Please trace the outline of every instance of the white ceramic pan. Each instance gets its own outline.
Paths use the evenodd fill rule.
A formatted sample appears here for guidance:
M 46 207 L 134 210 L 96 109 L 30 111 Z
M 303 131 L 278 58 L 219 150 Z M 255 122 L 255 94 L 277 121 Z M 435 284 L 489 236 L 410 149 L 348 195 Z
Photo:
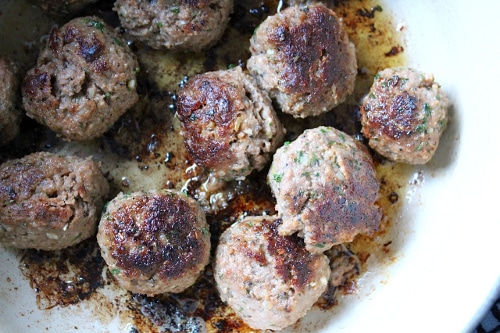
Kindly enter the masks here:
M 497 293 L 500 280 L 500 254 L 499 173 L 500 151 L 496 139 L 496 124 L 500 122 L 500 103 L 496 101 L 500 88 L 500 18 L 500 3 L 493 0 L 474 2 L 464 1 L 394 0 L 362 3 L 368 8 L 380 5 L 385 15 L 392 17 L 391 27 L 401 41 L 408 64 L 423 71 L 433 73 L 452 103 L 450 122 L 435 156 L 427 165 L 404 168 L 403 184 L 400 188 L 399 205 L 382 240 L 391 243 L 390 255 L 378 260 L 371 257 L 351 286 L 336 295 L 338 304 L 325 310 L 316 307 L 288 332 L 466 332 L 474 327 Z M 142 322 L 129 311 L 131 307 L 140 308 L 141 300 L 130 301 L 130 297 L 112 282 L 100 287 L 94 296 L 67 306 L 57 306 L 44 310 L 37 301 L 37 292 L 22 273 L 20 263 L 25 253 L 0 247 L 0 332 L 133 332 L 135 326 L 145 332 L 155 332 L 159 330 Z M 7 38 L 29 24 L 43 36 L 44 23 L 26 20 L 31 14 L 12 16 L 15 1 L 0 0 L 0 26 L 2 30 L 0 49 L 11 56 L 16 49 L 15 38 Z M 104 165 L 123 186 L 121 175 L 125 173 L 132 184 L 145 175 L 133 162 L 110 158 Z M 68 145 L 59 151 L 97 154 L 93 147 Z M 19 36 L 22 50 L 33 50 Z M 103 278 L 109 278 L 104 269 Z

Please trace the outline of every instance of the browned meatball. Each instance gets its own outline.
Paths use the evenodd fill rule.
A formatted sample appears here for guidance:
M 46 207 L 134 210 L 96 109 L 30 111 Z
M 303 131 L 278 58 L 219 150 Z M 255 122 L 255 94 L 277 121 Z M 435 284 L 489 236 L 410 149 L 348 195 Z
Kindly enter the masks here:
M 447 125 L 449 102 L 441 88 L 434 80 L 433 76 L 410 68 L 399 67 L 385 69 L 376 75 L 369 93 L 363 100 L 361 111 L 362 132 L 369 140 L 369 145 L 381 155 L 392 161 L 414 164 L 424 164 L 432 158 L 438 146 L 440 138 Z
M 73 156 L 62 157 L 49 153 L 42 152 L 29 155 L 22 158 L 6 162 L 0 166 L 0 242 L 18 248 L 33 248 L 43 250 L 58 250 L 75 244 L 95 234 L 97 226 L 109 187 L 96 162 Z
M 289 236 L 282 236 L 277 232 L 282 222 L 280 218 L 260 216 L 262 217 L 247 217 L 227 229 L 221 236 L 216 252 L 214 275 L 221 298 L 225 302 L 250 326 L 255 329 L 268 329 L 279 330 L 291 325 L 306 314 L 327 287 L 330 271 L 327 256 L 320 254 L 311 254 L 305 248 L 303 240 L 295 235 Z
M 343 101 L 354 89 L 357 70 L 357 64 L 354 44 L 350 42 L 341 22 L 335 13 L 322 4 L 317 3 L 308 5 L 289 7 L 277 14 L 269 17 L 258 27 L 252 37 L 250 50 L 252 55 L 248 61 L 247 66 L 251 74 L 255 76 L 260 86 L 269 92 L 284 112 L 300 118 L 317 115 L 330 110 Z
M 352 241 L 358 233 L 371 234 L 376 231 L 381 220 L 381 212 L 374 203 L 377 198 L 379 187 L 371 157 L 363 145 L 348 135 L 331 127 L 320 127 L 304 131 L 296 140 L 278 149 L 274 156 L 267 179 L 277 202 L 276 208 L 283 220 L 279 230 L 281 234 L 288 235 L 298 231 L 300 236 L 304 237 L 307 248 L 310 252 L 321 253 L 334 245 Z
M 209 261 L 210 251 L 210 234 L 205 214 L 196 201 L 180 192 L 169 190 L 158 191 L 138 192 L 126 194 L 121 193 L 108 203 L 106 211 L 102 215 L 97 236 L 97 240 L 103 257 L 111 272 L 122 287 L 135 293 L 153 295 L 168 292 L 180 292 L 192 285 Z
M 129 0 L 116 0 L 114 10 L 118 13 L 122 26 L 131 37 L 141 41 L 156 49 L 163 48 L 198 52 L 215 44 L 223 34 L 229 21 L 229 16 L 233 9 L 233 0 L 177 0 L 171 1 L 161 0 L 151 1 Z
M 97 2 L 99 0 L 31 0 L 45 12 L 52 15 L 64 15 L 73 14 L 85 8 L 89 4 Z
M 272 107 L 269 97 L 260 90 L 253 79 L 242 71 L 239 66 L 233 69 L 206 73 L 198 75 L 190 79 L 185 87 L 179 92 L 177 104 L 177 115 L 182 124 L 182 133 L 187 147 L 191 156 L 198 165 L 208 168 L 216 177 L 226 180 L 241 179 L 248 175 L 254 170 L 261 170 L 266 164 L 277 147 L 282 142 L 285 131 Z
M 129 108 L 135 104 L 138 99 L 136 88 L 136 74 L 138 64 L 132 52 L 114 31 L 100 19 L 96 17 L 83 17 L 74 19 L 59 28 L 52 29 L 46 46 L 39 55 L 37 66 L 28 71 L 22 86 L 23 104 L 28 116 L 46 125 L 65 139 L 78 141 L 91 139 L 102 135 Z
M 16 107 L 19 95 L 18 91 L 19 85 L 19 81 L 17 75 L 17 67 L 13 62 L 6 58 L 0 58 L 0 131 L 2 134 L 2 139 L 0 142 L 0 146 L 1 146 L 9 142 L 17 136 L 19 132 L 21 120 L 21 110 Z

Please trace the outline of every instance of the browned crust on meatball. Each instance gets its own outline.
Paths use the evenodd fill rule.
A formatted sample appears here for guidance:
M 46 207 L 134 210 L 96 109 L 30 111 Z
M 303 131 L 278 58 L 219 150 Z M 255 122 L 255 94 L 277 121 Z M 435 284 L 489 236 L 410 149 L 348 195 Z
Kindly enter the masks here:
M 337 244 L 352 241 L 357 234 L 371 234 L 378 229 L 381 218 L 381 212 L 375 204 L 378 194 L 379 186 L 372 160 L 365 146 L 346 134 L 331 127 L 320 127 L 307 130 L 294 141 L 278 149 L 274 156 L 267 178 L 273 193 L 277 200 L 276 208 L 284 221 L 279 232 L 287 235 L 298 231 L 300 236 L 304 237 L 308 251 L 320 253 Z
M 254 170 L 260 170 L 266 165 L 275 149 L 282 141 L 285 131 L 278 117 L 274 111 L 270 98 L 260 90 L 252 77 L 242 71 L 240 67 L 232 69 L 204 73 L 191 78 L 179 93 L 177 101 L 177 116 L 181 122 L 184 141 L 190 155 L 197 164 L 209 169 L 216 177 L 226 180 L 241 179 L 245 177 Z
M 280 278 L 288 283 L 298 291 L 304 290 L 304 288 L 312 282 L 313 270 L 313 264 L 316 260 L 306 249 L 303 239 L 296 235 L 284 236 L 279 236 L 278 229 L 282 222 L 281 218 L 270 222 L 267 221 L 256 226 L 251 232 L 264 235 L 268 242 L 267 249 L 269 254 L 276 258 L 275 266 L 275 270 Z
M 284 236 L 277 232 L 283 221 L 276 216 L 250 216 L 244 218 L 226 230 L 221 236 L 216 253 L 215 266 L 215 279 L 223 301 L 227 302 L 233 309 L 247 324 L 256 329 L 281 329 L 292 324 L 302 317 L 317 300 L 326 287 L 330 271 L 327 258 L 323 255 L 312 254 L 305 249 L 304 241 L 296 235 Z
M 34 153 L 21 159 L 5 162 L 0 168 L 0 240 L 9 245 L 20 248 L 34 248 L 44 250 L 57 250 L 73 245 L 95 234 L 97 224 L 109 187 L 97 164 L 91 160 L 70 156 L 64 157 L 46 153 Z
M 341 102 L 353 91 L 356 74 L 356 58 L 353 44 L 349 40 L 341 22 L 335 13 L 322 4 L 317 3 L 304 6 L 293 6 L 272 17 L 268 18 L 257 30 L 252 39 L 251 51 L 252 55 L 248 63 L 248 67 L 264 88 L 270 91 L 271 96 L 277 98 L 283 112 L 289 113 L 296 117 L 304 117 L 316 115 L 329 110 Z
M 39 56 L 37 65 L 27 72 L 22 86 L 23 104 L 27 115 L 50 128 L 67 140 L 88 140 L 101 135 L 129 108 L 135 104 L 138 99 L 136 88 L 136 71 L 138 67 L 137 60 L 126 44 L 110 27 L 97 17 L 83 17 L 74 19 L 59 28 L 55 27 L 51 30 L 46 46 Z
M 185 128 L 185 132 L 189 132 L 190 144 L 186 146 L 197 164 L 210 168 L 215 167 L 223 168 L 225 164 L 233 158 L 229 148 L 232 141 L 234 141 L 234 122 L 238 114 L 243 108 L 237 90 L 217 76 L 204 74 L 192 78 L 178 96 L 177 113 Z
M 280 51 L 277 55 L 277 61 L 288 64 L 282 74 L 283 84 L 285 92 L 307 94 L 311 103 L 317 103 L 326 91 L 331 89 L 332 84 L 342 79 L 342 74 L 337 70 L 329 70 L 337 66 L 342 67 L 342 62 L 345 62 L 343 55 L 339 50 L 335 41 L 340 34 L 340 25 L 338 20 L 331 12 L 324 10 L 322 6 L 312 6 L 306 11 L 307 15 L 300 18 L 302 23 L 292 26 L 277 26 L 275 30 L 271 31 L 268 37 L 269 41 Z
M 167 190 L 158 192 L 139 192 L 128 195 L 121 194 L 111 201 L 101 219 L 98 235 L 98 240 L 103 252 L 103 256 L 120 284 L 131 291 L 150 295 L 166 292 L 180 292 L 191 285 L 208 262 L 210 249 L 210 235 L 204 214 L 194 200 L 176 192 Z
M 368 94 L 364 98 L 360 109 L 363 134 L 369 139 L 369 145 L 381 155 L 393 161 L 414 164 L 423 164 L 430 160 L 438 146 L 440 138 L 447 125 L 449 101 L 434 79 L 433 75 L 428 74 L 406 67 L 398 67 L 384 69 L 376 75 L 372 86 Z

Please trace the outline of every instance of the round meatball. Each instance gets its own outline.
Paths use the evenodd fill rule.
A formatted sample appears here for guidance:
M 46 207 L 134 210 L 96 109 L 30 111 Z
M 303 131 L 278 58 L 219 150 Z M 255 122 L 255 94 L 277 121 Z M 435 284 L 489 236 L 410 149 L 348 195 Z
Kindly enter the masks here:
M 270 98 L 258 88 L 253 78 L 243 72 L 239 66 L 232 69 L 205 73 L 191 78 L 178 95 L 177 104 L 177 116 L 181 122 L 184 141 L 191 156 L 197 164 L 207 168 L 218 178 L 226 180 L 243 179 L 254 170 L 261 170 L 270 159 L 271 155 L 282 142 L 285 131 L 275 112 L 272 107 Z
M 59 28 L 53 28 L 48 39 L 46 47 L 41 52 L 36 66 L 27 72 L 22 86 L 23 104 L 28 116 L 47 126 L 67 140 L 87 140 L 100 136 L 129 108 L 135 104 L 138 99 L 136 88 L 136 74 L 138 63 L 131 51 L 115 32 L 98 17 L 83 17 L 74 19 Z
M 31 0 L 45 12 L 52 15 L 67 15 L 76 13 L 84 9 L 89 4 L 97 2 L 99 0 Z
M 129 0 L 116 0 L 114 10 L 118 13 L 122 26 L 131 37 L 143 42 L 153 48 L 158 49 L 163 48 L 197 52 L 214 45 L 222 36 L 229 21 L 229 16 L 233 9 L 233 0 L 179 0 L 169 1 L 163 0 L 151 1 Z
M 291 325 L 304 316 L 325 290 L 327 286 L 330 273 L 328 258 L 322 254 L 311 254 L 305 248 L 303 240 L 295 235 L 289 236 L 282 236 L 277 232 L 282 222 L 278 217 L 260 217 L 247 217 L 227 229 L 221 236 L 215 255 L 214 277 L 222 300 L 228 304 L 248 325 L 255 329 L 268 329 L 279 330 Z
M 400 67 L 385 69 L 377 74 L 368 95 L 364 97 L 360 109 L 363 134 L 369 139 L 369 145 L 381 155 L 392 161 L 414 164 L 424 164 L 432 158 L 438 146 L 440 138 L 447 125 L 449 102 L 439 85 L 434 80 L 433 75 L 426 74 L 410 68 Z
M 0 142 L 0 146 L 9 142 L 17 136 L 19 132 L 22 114 L 21 115 L 21 110 L 16 107 L 19 95 L 18 93 L 19 81 L 17 75 L 17 67 L 13 62 L 6 58 L 0 58 L 0 84 L 0 130 L 2 134 L 2 139 Z
M 276 208 L 284 223 L 279 227 L 280 234 L 289 235 L 298 231 L 300 236 L 304 237 L 307 249 L 312 252 L 319 253 L 329 249 L 334 245 L 352 241 L 358 233 L 371 234 L 378 229 L 381 218 L 381 211 L 374 203 L 377 198 L 379 186 L 371 157 L 363 145 L 348 135 L 331 127 L 320 127 L 304 131 L 296 140 L 279 148 L 274 156 L 267 179 L 277 203 Z
M 18 248 L 32 248 L 42 250 L 59 250 L 73 245 L 95 234 L 97 226 L 109 189 L 107 181 L 102 174 L 97 163 L 89 159 L 85 159 L 74 156 L 60 156 L 44 152 L 37 152 L 19 159 L 8 161 L 0 166 L 0 241 L 6 245 Z
M 353 92 L 357 73 L 357 63 L 354 44 L 350 42 L 341 21 L 333 11 L 322 4 L 317 3 L 308 5 L 288 7 L 276 15 L 270 16 L 257 28 L 251 39 L 250 50 L 252 54 L 247 63 L 250 73 L 256 77 L 260 86 L 267 91 L 276 100 L 282 111 L 301 118 L 318 115 L 331 109 L 345 100 L 347 96 Z
M 129 194 L 121 193 L 109 202 L 99 224 L 97 239 L 103 257 L 120 286 L 135 293 L 146 294 L 150 296 L 167 292 L 178 293 L 192 285 L 209 262 L 210 252 L 210 233 L 205 214 L 196 201 L 180 192 L 172 190 L 137 192 Z

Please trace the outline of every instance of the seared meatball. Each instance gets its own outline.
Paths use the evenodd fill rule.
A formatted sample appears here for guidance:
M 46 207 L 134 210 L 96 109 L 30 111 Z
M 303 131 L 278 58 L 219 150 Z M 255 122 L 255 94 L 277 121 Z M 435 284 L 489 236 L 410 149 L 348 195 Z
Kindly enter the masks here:
M 276 15 L 268 17 L 256 30 L 252 37 L 250 50 L 252 55 L 247 62 L 247 66 L 251 74 L 255 76 L 260 86 L 269 92 L 284 112 L 300 118 L 317 115 L 330 110 L 343 101 L 354 90 L 357 67 L 355 48 L 348 38 L 341 21 L 334 12 L 322 4 L 317 3 L 308 5 L 288 7 Z
M 89 4 L 97 2 L 99 0 L 31 0 L 45 12 L 52 15 L 65 15 L 72 14 L 76 13 L 85 8 Z
M 261 170 L 269 160 L 272 154 L 283 139 L 285 131 L 272 107 L 269 97 L 260 90 L 253 79 L 242 71 L 239 66 L 232 69 L 205 73 L 191 78 L 178 95 L 177 104 L 177 115 L 182 124 L 182 134 L 187 148 L 191 156 L 198 165 L 208 168 L 216 177 L 227 180 L 244 178 L 254 170 Z
M 13 62 L 6 58 L 0 58 L 0 130 L 2 134 L 2 139 L 0 142 L 0 146 L 9 142 L 19 134 L 19 128 L 21 120 L 21 111 L 16 106 L 19 96 L 18 92 L 19 82 L 17 75 L 17 67 Z
M 139 192 L 128 194 L 121 193 L 109 202 L 99 224 L 97 239 L 102 255 L 108 266 L 110 271 L 122 287 L 135 293 L 146 294 L 150 296 L 167 292 L 180 292 L 192 285 L 209 261 L 210 251 L 210 233 L 204 212 L 195 200 L 179 192 L 171 190 Z
M 304 131 L 296 140 L 278 149 L 274 156 L 267 179 L 277 203 L 276 208 L 283 220 L 283 224 L 279 228 L 280 234 L 289 235 L 298 231 L 300 236 L 304 237 L 307 250 L 319 254 L 337 244 L 351 241 L 358 233 L 371 234 L 378 228 L 381 218 L 381 212 L 374 203 L 377 198 L 379 187 L 371 157 L 363 145 L 348 135 L 331 127 L 320 127 Z
M 434 80 L 433 75 L 424 73 L 410 68 L 399 67 L 385 69 L 376 75 L 372 86 L 368 95 L 364 97 L 361 108 L 362 133 L 369 139 L 369 145 L 381 155 L 392 161 L 414 164 L 424 164 L 432 158 L 438 146 L 440 138 L 447 125 L 449 102 L 441 88 Z
M 87 140 L 100 136 L 129 108 L 139 99 L 136 90 L 136 74 L 138 64 L 132 52 L 114 31 L 100 19 L 96 17 L 83 17 L 74 19 L 59 28 L 52 29 L 46 46 L 39 56 L 37 66 L 28 71 L 22 86 L 23 104 L 28 116 L 47 126 L 68 140 Z
M 233 0 L 176 0 L 170 1 L 162 0 L 152 1 L 130 0 L 116 0 L 114 10 L 118 13 L 122 26 L 131 37 L 141 41 L 156 49 L 163 48 L 197 52 L 214 45 L 221 37 L 229 21 L 229 16 L 233 9 Z
M 8 161 L 0 166 L 0 241 L 7 245 L 18 248 L 32 248 L 42 250 L 58 250 L 75 244 L 95 234 L 98 222 L 109 188 L 107 181 L 102 174 L 97 163 L 89 159 L 85 159 L 74 156 L 64 157 L 44 152 L 39 152 L 28 155 L 20 159 Z
M 221 298 L 225 302 L 250 326 L 255 329 L 268 329 L 279 330 L 291 325 L 306 314 L 306 313 L 326 289 L 330 272 L 328 260 L 324 254 L 311 254 L 305 248 L 303 240 L 295 235 L 289 236 L 282 236 L 277 232 L 282 221 L 277 217 L 247 217 L 227 229 L 221 236 L 216 252 L 214 272 L 214 276 Z

